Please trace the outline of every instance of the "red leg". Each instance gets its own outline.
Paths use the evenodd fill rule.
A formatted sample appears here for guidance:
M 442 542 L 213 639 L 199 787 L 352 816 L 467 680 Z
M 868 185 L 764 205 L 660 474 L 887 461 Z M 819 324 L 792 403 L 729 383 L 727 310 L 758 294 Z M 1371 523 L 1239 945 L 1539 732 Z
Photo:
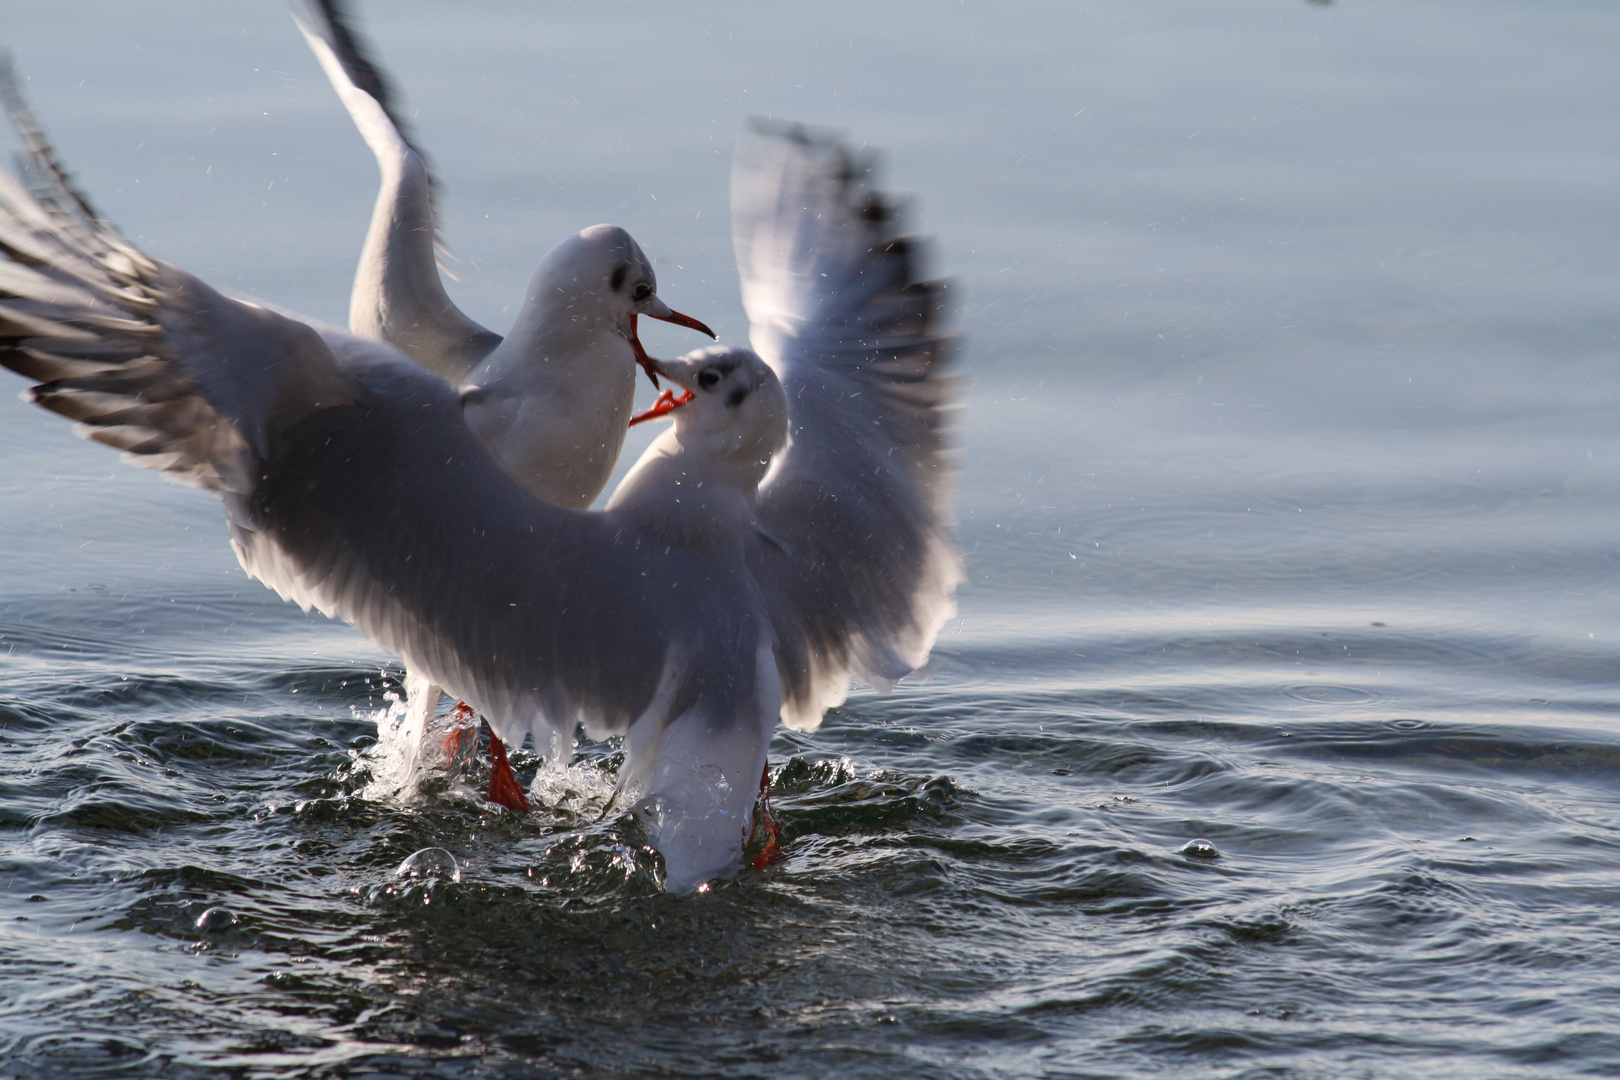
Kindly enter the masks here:
M 503 742 L 492 731 L 490 735 L 490 747 L 491 769 L 488 796 L 490 800 L 508 809 L 526 813 L 530 810 L 526 797 L 511 768 Z
M 759 849 L 749 862 L 754 868 L 761 869 L 781 861 L 786 857 L 779 843 L 780 829 L 771 812 L 768 793 L 769 767 L 767 762 L 762 775 L 759 799 L 756 808 L 753 831 L 750 840 L 750 847 L 758 845 Z

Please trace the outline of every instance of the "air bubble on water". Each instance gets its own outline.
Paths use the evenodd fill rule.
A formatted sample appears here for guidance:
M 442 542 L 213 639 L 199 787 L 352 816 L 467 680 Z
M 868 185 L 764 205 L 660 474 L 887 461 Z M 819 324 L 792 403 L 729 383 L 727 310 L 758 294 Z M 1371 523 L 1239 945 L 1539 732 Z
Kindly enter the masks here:
M 431 880 L 459 882 L 462 877 L 457 863 L 450 851 L 437 847 L 428 847 L 416 851 L 402 862 L 395 872 L 395 877 L 410 880 Z
M 1222 855 L 1219 851 L 1208 839 L 1193 839 L 1181 847 L 1180 853 L 1192 858 L 1207 859 L 1216 859 Z
M 197 929 L 207 932 L 227 930 L 239 924 L 239 918 L 227 908 L 220 906 L 206 908 L 197 918 L 195 924 Z

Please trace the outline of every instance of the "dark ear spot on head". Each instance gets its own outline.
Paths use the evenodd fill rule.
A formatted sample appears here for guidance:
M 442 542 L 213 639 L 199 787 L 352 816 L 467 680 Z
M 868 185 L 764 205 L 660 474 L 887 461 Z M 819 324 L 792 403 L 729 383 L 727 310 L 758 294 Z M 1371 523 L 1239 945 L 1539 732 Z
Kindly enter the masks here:
M 612 290 L 616 292 L 621 289 L 626 279 L 629 269 L 627 265 L 619 264 L 613 271 L 610 281 L 610 286 Z
M 728 407 L 735 408 L 739 406 L 748 395 L 748 388 L 740 386 L 735 388 L 728 396 L 727 403 Z

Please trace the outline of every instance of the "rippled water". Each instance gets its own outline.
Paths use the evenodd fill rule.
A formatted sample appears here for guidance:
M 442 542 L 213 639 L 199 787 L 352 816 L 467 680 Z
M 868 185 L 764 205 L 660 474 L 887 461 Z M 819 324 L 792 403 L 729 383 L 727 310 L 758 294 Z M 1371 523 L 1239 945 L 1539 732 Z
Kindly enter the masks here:
M 370 4 L 365 13 L 445 177 L 464 305 L 497 326 L 550 241 L 597 219 L 625 223 L 658 258 L 662 294 L 737 341 L 744 333 L 724 223 L 729 144 L 749 113 L 835 124 L 889 152 L 890 176 L 960 286 L 966 387 L 959 517 L 971 578 L 930 682 L 854 697 L 814 736 L 780 733 L 770 754 L 789 859 L 692 897 L 665 896 L 637 825 L 595 818 L 586 782 L 571 808 L 521 821 L 442 794 L 409 806 L 366 797 L 376 725 L 400 672 L 350 631 L 283 605 L 236 569 L 211 500 L 129 468 L 19 403 L 0 406 L 0 1076 L 1551 1076 L 1620 1072 L 1620 615 L 1620 320 L 1616 317 L 1620 10 L 1603 4 L 1248 3 L 657 9 Z M 219 283 L 339 320 L 375 180 L 370 162 L 280 7 L 76 2 L 9 10 L 4 23 L 39 108 L 83 182 L 132 238 Z M 648 343 L 666 353 L 691 344 L 672 330 Z M 586 763 L 611 772 L 613 747 L 593 747 Z

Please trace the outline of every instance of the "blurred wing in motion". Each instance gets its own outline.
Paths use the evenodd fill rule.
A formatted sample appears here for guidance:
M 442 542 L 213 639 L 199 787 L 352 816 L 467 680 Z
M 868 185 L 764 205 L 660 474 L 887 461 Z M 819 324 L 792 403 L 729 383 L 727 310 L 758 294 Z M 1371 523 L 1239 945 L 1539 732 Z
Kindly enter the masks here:
M 99 221 L 105 220 L 73 182 L 23 95 L 11 51 L 0 48 L 0 103 L 4 104 L 13 128 L 22 143 L 23 153 L 18 156 L 18 163 L 34 184 L 36 199 L 62 227 L 71 230 L 76 219 Z
M 893 205 L 871 186 L 871 166 L 832 139 L 795 128 L 761 128 L 740 143 L 733 175 L 733 235 L 753 347 L 781 377 L 790 404 L 790 442 L 759 491 L 757 534 L 750 539 L 749 561 L 771 616 L 783 686 L 783 720 L 793 727 L 814 728 L 825 709 L 843 701 L 852 675 L 880 689 L 923 666 L 941 625 L 952 616 L 961 564 L 949 537 L 948 502 L 953 477 L 944 419 L 952 381 L 945 375 L 952 342 L 941 328 L 945 282 L 919 280 L 920 241 L 897 232 Z
M 343 103 L 377 160 L 383 180 L 356 275 L 350 307 L 350 330 L 364 337 L 388 342 L 457 386 L 503 339 L 461 313 L 445 292 L 436 255 L 439 248 L 435 201 L 436 186 L 422 151 L 413 142 L 380 67 L 372 61 L 341 0 L 293 0 L 298 24 Z

